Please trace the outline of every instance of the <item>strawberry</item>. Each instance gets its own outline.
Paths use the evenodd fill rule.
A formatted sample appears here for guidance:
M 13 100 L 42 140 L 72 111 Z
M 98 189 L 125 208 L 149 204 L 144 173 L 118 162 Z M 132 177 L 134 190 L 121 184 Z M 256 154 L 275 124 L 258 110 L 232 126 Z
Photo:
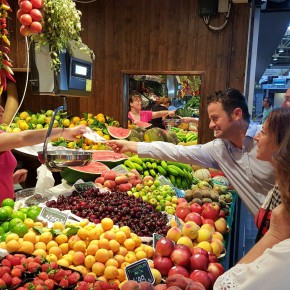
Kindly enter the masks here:
M 10 261 L 6 259 L 3 259 L 1 263 L 2 266 L 6 266 L 10 268 L 12 267 L 10 266 L 12 266 Z
M 25 267 L 22 265 L 17 265 L 12 268 L 14 269 L 20 269 L 23 273 L 25 271 Z
M 22 269 L 16 268 L 14 267 L 11 271 L 11 275 L 12 277 L 16 277 L 20 278 L 22 275 L 23 271 L 20 270 Z
M 6 286 L 5 282 L 1 277 L 0 280 L 0 288 L 5 288 L 2 286 Z
M 53 290 L 54 286 L 54 281 L 52 279 L 48 279 L 46 280 L 45 280 L 44 284 L 47 288 L 49 290 Z
M 11 286 L 14 287 L 21 283 L 23 281 L 18 277 L 13 277 L 11 281 Z
M 117 284 L 118 283 L 112 282 L 114 283 L 110 283 L 110 287 L 112 287 L 110 289 L 114 290 L 118 290 L 119 288 Z
M 62 279 L 59 284 L 59 286 L 64 287 L 68 287 L 69 285 L 69 283 L 67 279 Z
M 27 263 L 27 268 L 28 272 L 33 273 L 37 271 L 37 270 L 40 266 L 40 264 L 33 261 Z
M 2 277 L 2 279 L 8 287 L 9 286 L 11 285 L 12 279 L 10 275 L 11 274 L 5 273 Z
M 50 268 L 50 264 L 49 263 L 45 263 L 41 265 L 41 270 L 44 272 L 48 272 L 48 271 Z
M 84 277 L 84 281 L 89 282 L 87 283 L 91 283 L 95 282 L 96 279 L 94 275 L 90 274 L 88 274 Z
M 10 254 L 9 253 L 6 257 L 7 260 L 10 261 L 10 262 L 12 266 L 19 265 L 20 265 L 20 261 L 21 261 L 20 257 L 14 256 Z
M 51 268 L 54 269 L 58 269 L 58 264 L 55 262 L 51 262 L 50 265 Z
M 37 277 L 42 280 L 45 281 L 50 278 L 47 276 L 49 275 L 45 272 L 42 272 L 40 273 L 39 273 Z
M 35 285 L 44 285 L 44 281 L 40 279 L 37 277 L 35 279 L 34 277 L 33 283 L 32 281 L 33 285 L 37 286 Z
M 19 257 L 20 259 L 25 258 L 27 257 L 23 254 L 22 254 L 17 253 L 13 255 L 16 257 Z
M 31 263 L 29 262 L 34 262 L 34 258 L 33 257 L 30 257 L 26 258 L 26 264 Z
M 65 273 L 63 269 L 59 269 L 55 274 L 54 277 L 55 281 L 59 282 L 63 279 L 65 278 Z
M 38 285 L 33 289 L 36 290 L 45 290 L 45 289 L 42 285 Z
M 89 290 L 90 289 L 87 282 L 83 281 L 82 281 L 79 283 L 78 284 L 76 289 L 79 290 Z
M 65 271 L 65 275 L 68 276 L 72 274 L 72 270 L 68 269 L 67 270 L 63 270 Z
M 69 285 L 74 285 L 78 283 L 76 282 L 78 282 L 80 278 L 80 274 L 76 272 L 72 273 L 69 277 L 68 275 L 68 281 Z
M 34 258 L 34 262 L 41 264 L 43 263 L 43 258 L 41 256 L 37 256 Z
M 6 272 L 4 267 L 0 267 L 0 279 Z

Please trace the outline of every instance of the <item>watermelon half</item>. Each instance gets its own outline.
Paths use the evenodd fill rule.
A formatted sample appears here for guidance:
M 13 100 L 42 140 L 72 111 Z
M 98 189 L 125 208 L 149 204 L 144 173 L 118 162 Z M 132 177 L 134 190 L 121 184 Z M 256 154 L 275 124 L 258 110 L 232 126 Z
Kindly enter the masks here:
M 133 124 L 136 124 L 138 127 L 147 128 L 151 127 L 152 125 L 153 124 L 141 121 L 137 121 Z
M 98 150 L 93 153 L 92 162 L 100 162 L 104 164 L 110 168 L 113 168 L 120 164 L 123 164 L 126 159 L 130 158 L 126 155 L 121 153 L 117 153 L 113 151 L 107 150 Z
M 77 180 L 81 179 L 86 182 L 89 181 L 93 181 L 103 173 L 101 172 L 107 171 L 110 169 L 104 164 L 100 162 L 96 162 L 92 161 L 88 165 L 84 166 L 78 166 L 68 167 L 66 168 L 62 171 L 60 173 L 63 179 L 64 179 L 70 184 L 74 184 Z
M 109 126 L 107 128 L 108 132 L 110 135 L 111 136 L 116 139 L 124 139 L 129 137 L 131 133 L 131 131 L 132 130 L 119 127 Z

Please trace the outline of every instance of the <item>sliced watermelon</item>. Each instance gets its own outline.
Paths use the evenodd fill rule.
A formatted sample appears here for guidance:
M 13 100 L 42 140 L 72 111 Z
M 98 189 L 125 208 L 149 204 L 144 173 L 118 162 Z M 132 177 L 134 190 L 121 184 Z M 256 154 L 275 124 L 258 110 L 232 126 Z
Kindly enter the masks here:
M 78 166 L 68 167 L 60 173 L 63 179 L 64 179 L 70 184 L 74 184 L 77 180 L 81 179 L 86 182 L 89 181 L 93 181 L 103 173 L 101 172 L 108 171 L 109 169 L 109 167 L 108 167 L 104 164 L 100 162 L 96 162 L 92 161 L 88 165 L 84 166 Z
M 110 135 L 111 136 L 116 139 L 124 139 L 129 137 L 131 132 L 131 131 L 132 130 L 119 127 L 109 126 L 107 128 L 108 132 Z
M 113 168 L 118 165 L 123 163 L 125 160 L 129 158 L 127 155 L 121 153 L 117 153 L 113 151 L 107 150 L 98 150 L 93 153 L 93 161 L 91 162 L 99 161 L 97 162 L 101 162 L 110 168 Z
M 150 123 L 145 122 L 141 121 L 136 121 L 135 124 L 139 127 L 148 128 L 152 126 L 152 124 Z

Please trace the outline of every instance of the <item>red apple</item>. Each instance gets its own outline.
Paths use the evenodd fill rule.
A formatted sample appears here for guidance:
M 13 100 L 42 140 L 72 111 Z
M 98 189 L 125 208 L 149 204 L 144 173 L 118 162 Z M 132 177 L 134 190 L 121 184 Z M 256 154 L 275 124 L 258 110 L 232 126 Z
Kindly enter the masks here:
M 192 203 L 190 206 L 190 208 L 192 212 L 197 212 L 195 213 L 201 214 L 202 210 L 201 204 L 200 206 L 198 203 Z
M 166 290 L 167 288 L 166 284 L 159 284 L 155 286 L 154 289 L 155 290 Z
M 170 269 L 171 269 L 173 265 L 171 260 L 170 259 L 166 257 L 160 257 L 162 256 L 158 257 L 154 260 L 154 268 L 158 270 L 161 274 L 163 276 L 168 276 L 168 273 Z
M 184 198 L 178 198 L 178 205 L 182 203 L 187 203 L 186 199 Z
M 202 217 L 205 219 L 210 219 L 214 221 L 218 220 L 219 214 L 213 206 L 207 206 L 207 208 L 206 206 L 202 212 Z
M 200 215 L 201 214 L 199 214 L 195 212 L 192 212 L 188 214 L 185 219 L 185 222 L 189 221 L 193 221 L 194 222 L 199 226 L 203 225 L 202 224 L 202 219 Z
M 175 266 L 171 268 L 168 273 L 168 277 L 169 277 L 176 274 L 180 274 L 185 277 L 189 277 L 189 273 L 188 273 L 187 269 L 181 266 Z
M 206 255 L 199 254 L 195 254 L 190 257 L 190 269 L 193 270 L 201 270 L 206 271 L 208 267 L 209 261 L 208 257 L 204 256 Z
M 213 226 L 215 225 L 215 222 L 213 220 L 209 219 L 202 218 L 202 224 L 209 224 Z
M 163 237 L 159 239 L 156 244 L 155 250 L 158 255 L 165 257 L 169 257 L 174 249 L 174 245 L 172 241 L 169 239 L 165 237 Z
M 211 281 L 211 282 L 213 286 L 218 277 L 212 272 L 208 272 L 208 275 Z
M 219 217 L 225 218 L 226 216 L 225 212 L 223 211 L 225 210 L 220 210 L 219 215 Z
M 220 204 L 217 202 L 212 202 L 212 204 L 213 208 L 218 212 L 219 215 L 220 209 Z
M 174 249 L 183 249 L 187 251 L 190 256 L 192 255 L 191 249 L 187 246 L 183 244 L 176 244 L 174 247 Z
M 224 273 L 225 272 L 224 267 L 219 263 L 215 262 L 213 263 L 209 263 L 208 266 L 207 271 L 210 272 L 211 272 L 218 277 Z
M 176 248 L 178 249 L 174 249 L 170 257 L 175 266 L 181 266 L 186 267 L 188 266 L 190 262 L 190 258 L 191 254 L 185 249 L 180 249 Z
M 209 261 L 210 263 L 214 263 L 218 262 L 218 259 L 216 255 L 212 253 L 210 253 L 209 256 Z
M 210 202 L 206 202 L 208 203 L 203 203 L 202 206 L 202 211 L 207 207 L 209 206 L 212 207 L 212 203 Z
M 212 283 L 210 278 L 207 272 L 206 271 L 198 270 L 194 270 L 190 275 L 190 279 L 193 281 L 201 283 L 206 289 L 209 289 L 211 287 Z
M 192 255 L 199 254 L 201 254 L 207 257 L 208 258 L 209 258 L 209 254 L 208 253 L 205 249 L 197 247 L 193 248 L 191 251 Z
M 183 203 L 179 204 L 176 208 L 175 214 L 176 216 L 184 221 L 186 216 L 191 212 L 190 207 L 188 203 Z

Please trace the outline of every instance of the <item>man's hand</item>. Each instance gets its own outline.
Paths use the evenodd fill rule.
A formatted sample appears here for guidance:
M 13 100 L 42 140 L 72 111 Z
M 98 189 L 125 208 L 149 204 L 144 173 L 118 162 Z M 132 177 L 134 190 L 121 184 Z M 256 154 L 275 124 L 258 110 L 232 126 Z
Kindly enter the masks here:
M 27 176 L 27 170 L 25 169 L 20 169 L 16 171 L 13 175 L 13 183 L 16 184 L 20 183 L 25 181 Z
M 123 153 L 128 152 L 137 153 L 138 142 L 127 141 L 121 140 L 111 140 L 106 142 L 106 144 L 110 146 L 114 152 Z

